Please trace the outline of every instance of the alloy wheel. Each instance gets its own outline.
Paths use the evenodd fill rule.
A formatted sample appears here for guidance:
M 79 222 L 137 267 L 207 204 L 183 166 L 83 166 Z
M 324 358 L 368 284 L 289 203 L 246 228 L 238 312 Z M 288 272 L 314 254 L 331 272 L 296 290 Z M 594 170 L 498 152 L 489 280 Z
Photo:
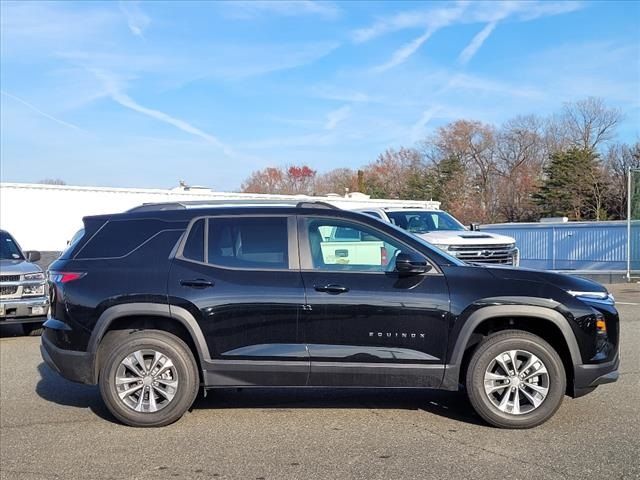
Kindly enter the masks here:
M 484 390 L 491 403 L 502 412 L 514 415 L 521 415 L 529 413 L 537 409 L 545 400 L 548 394 L 550 382 L 549 374 L 545 365 L 537 356 L 530 352 L 523 350 L 509 350 L 498 355 L 491 361 L 486 369 L 484 377 Z
M 124 358 L 118 366 L 115 377 L 115 385 L 118 396 L 125 405 L 137 412 L 154 413 L 168 406 L 176 395 L 179 380 L 177 370 L 173 362 L 167 355 L 152 349 L 145 349 L 135 351 Z

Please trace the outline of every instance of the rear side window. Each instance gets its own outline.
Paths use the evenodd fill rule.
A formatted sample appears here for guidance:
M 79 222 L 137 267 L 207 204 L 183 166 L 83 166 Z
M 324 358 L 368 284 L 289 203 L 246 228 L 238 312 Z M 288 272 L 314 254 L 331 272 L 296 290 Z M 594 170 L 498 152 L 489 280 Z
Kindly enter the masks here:
M 156 219 L 134 219 L 130 220 L 120 220 L 110 221 L 105 224 L 86 245 L 80 249 L 75 258 L 80 259 L 111 258 L 118 258 L 126 256 L 139 247 L 160 231 L 167 229 L 167 223 Z
M 205 227 L 204 229 L 205 219 L 200 219 L 193 224 L 183 250 L 183 256 L 188 259 L 201 262 L 204 262 L 204 237 Z
M 289 264 L 288 249 L 288 233 L 286 217 L 250 217 L 218 218 L 214 217 L 206 220 L 202 219 L 196 221 L 191 228 L 183 249 L 182 257 L 189 260 L 202 261 L 217 266 L 230 268 L 269 269 L 288 269 Z M 204 255 L 202 256 L 202 246 L 204 246 Z
M 207 261 L 211 264 L 234 268 L 265 268 L 284 269 L 288 268 L 288 248 L 287 219 L 283 217 L 261 217 L 259 218 L 210 218 L 208 228 L 208 252 Z

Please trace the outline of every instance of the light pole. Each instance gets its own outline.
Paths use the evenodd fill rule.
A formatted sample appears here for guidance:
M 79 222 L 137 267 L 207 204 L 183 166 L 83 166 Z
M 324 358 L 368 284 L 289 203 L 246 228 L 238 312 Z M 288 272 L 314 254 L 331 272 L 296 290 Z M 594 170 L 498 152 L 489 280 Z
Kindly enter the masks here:
M 640 168 L 633 168 L 629 165 L 627 172 L 627 232 L 627 281 L 630 282 L 631 280 L 631 225 L 632 203 L 632 192 L 631 188 L 632 184 L 632 173 L 640 173 Z

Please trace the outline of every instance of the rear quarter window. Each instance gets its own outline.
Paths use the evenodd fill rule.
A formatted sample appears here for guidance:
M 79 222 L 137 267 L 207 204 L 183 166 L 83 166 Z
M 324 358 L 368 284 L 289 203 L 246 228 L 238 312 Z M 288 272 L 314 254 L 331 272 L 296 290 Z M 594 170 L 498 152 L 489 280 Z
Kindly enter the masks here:
M 172 227 L 171 223 L 156 219 L 131 219 L 127 220 L 112 220 L 106 223 L 80 250 L 75 256 L 76 259 L 117 258 L 123 257 L 128 255 L 161 231 L 171 229 Z

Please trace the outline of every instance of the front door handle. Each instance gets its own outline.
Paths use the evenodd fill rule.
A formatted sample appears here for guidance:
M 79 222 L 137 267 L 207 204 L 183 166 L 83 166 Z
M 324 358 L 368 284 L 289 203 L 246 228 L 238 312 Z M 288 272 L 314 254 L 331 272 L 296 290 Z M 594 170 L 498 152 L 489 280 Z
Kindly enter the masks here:
M 321 286 L 314 286 L 314 289 L 319 292 L 323 292 L 332 294 L 336 294 L 345 293 L 349 291 L 349 288 L 341 285 L 333 284 L 327 284 L 329 285 Z
M 180 283 L 183 286 L 202 289 L 204 288 L 211 287 L 215 284 L 214 283 L 210 281 L 202 279 L 194 279 L 192 280 L 181 280 Z

